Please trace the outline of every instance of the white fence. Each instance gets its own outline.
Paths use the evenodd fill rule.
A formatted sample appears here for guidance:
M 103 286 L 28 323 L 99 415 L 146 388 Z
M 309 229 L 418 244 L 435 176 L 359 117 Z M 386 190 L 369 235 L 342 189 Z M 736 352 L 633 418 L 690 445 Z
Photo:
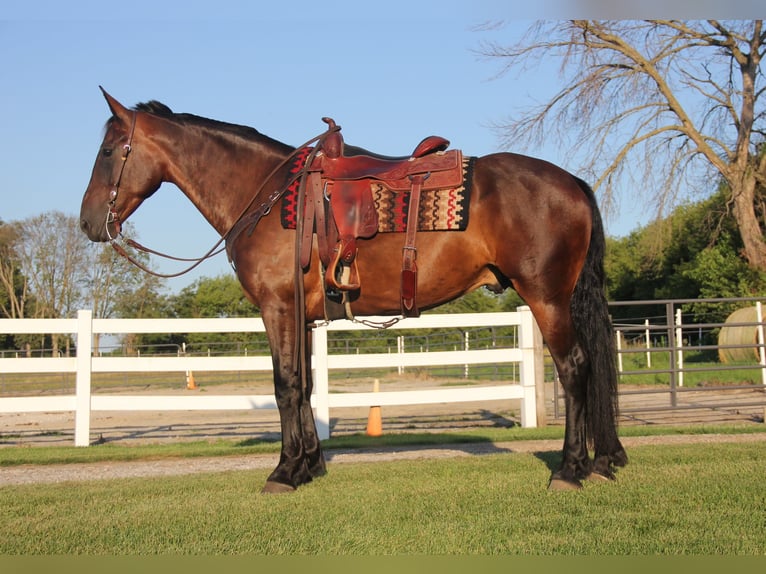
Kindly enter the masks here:
M 464 402 L 471 401 L 521 399 L 521 426 L 532 427 L 537 425 L 536 387 L 542 384 L 542 343 L 540 333 L 528 307 L 520 307 L 517 312 L 437 315 L 426 315 L 416 319 L 405 319 L 396 324 L 396 329 L 501 326 L 518 326 L 519 347 L 514 349 L 487 349 L 441 352 L 358 354 L 328 354 L 328 331 L 370 329 L 359 323 L 341 320 L 314 329 L 312 367 L 314 386 L 313 402 L 320 439 L 330 438 L 330 408 Z M 277 403 L 272 395 L 151 396 L 91 394 L 91 373 L 123 372 L 272 371 L 271 356 L 189 357 L 123 357 L 93 356 L 93 334 L 233 332 L 264 332 L 262 319 L 93 319 L 91 310 L 80 310 L 76 319 L 0 319 L 0 334 L 74 334 L 77 342 L 75 357 L 28 358 L 0 358 L 0 373 L 76 373 L 75 394 L 37 397 L 0 397 L 0 413 L 75 411 L 75 446 L 87 446 L 90 442 L 90 417 L 92 411 L 146 411 L 275 409 Z M 519 381 L 500 386 L 478 386 L 410 391 L 330 394 L 330 370 L 444 365 L 494 364 L 519 363 Z

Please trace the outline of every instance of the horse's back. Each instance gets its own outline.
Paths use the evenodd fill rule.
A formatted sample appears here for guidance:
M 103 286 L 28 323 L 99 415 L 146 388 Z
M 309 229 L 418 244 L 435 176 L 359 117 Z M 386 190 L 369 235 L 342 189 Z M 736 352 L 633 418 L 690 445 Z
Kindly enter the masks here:
M 586 248 L 590 236 L 592 216 L 592 208 L 587 189 L 583 188 L 577 178 L 565 170 L 547 161 L 514 153 L 497 153 L 477 158 L 474 171 L 469 229 L 475 232 L 483 229 L 482 236 L 492 235 L 506 244 L 515 244 L 515 250 L 534 250 L 535 246 L 549 247 L 552 242 L 562 241 L 580 243 L 584 240 Z
M 580 205 L 584 208 L 583 213 L 589 216 L 590 206 L 585 190 L 580 186 L 576 177 L 562 168 L 545 160 L 513 153 L 505 152 L 486 155 L 476 159 L 473 180 L 475 203 L 471 206 L 480 210 L 493 206 L 492 197 L 511 205 L 518 204 L 526 207 L 525 211 L 530 212 L 536 208 L 541 211 L 548 209 L 557 209 L 563 206 L 574 207 Z

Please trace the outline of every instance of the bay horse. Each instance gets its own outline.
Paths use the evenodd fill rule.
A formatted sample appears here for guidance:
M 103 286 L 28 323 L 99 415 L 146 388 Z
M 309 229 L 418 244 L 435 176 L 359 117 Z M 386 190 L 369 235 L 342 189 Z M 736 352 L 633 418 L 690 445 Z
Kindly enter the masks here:
M 418 234 L 417 294 L 421 309 L 434 308 L 484 285 L 497 292 L 513 287 L 531 308 L 557 369 L 565 396 L 565 433 L 560 468 L 551 472 L 550 489 L 578 489 L 586 478 L 615 480 L 615 467 L 625 466 L 628 458 L 617 436 L 616 353 L 604 289 L 603 263 L 605 240 L 600 213 L 592 190 L 583 180 L 546 161 L 511 153 L 496 153 L 474 158 L 468 224 L 464 231 L 434 231 Z M 283 227 L 278 210 L 262 209 L 258 222 L 244 233 L 230 233 L 243 216 L 264 203 L 267 194 L 273 195 L 277 182 L 288 181 L 289 159 L 298 149 L 246 127 L 173 111 L 155 100 L 128 109 L 102 89 L 111 113 L 81 206 L 80 225 L 91 241 L 110 242 L 120 234 L 120 226 L 164 181 L 175 184 L 227 242 L 228 253 L 247 298 L 261 310 L 272 354 L 275 395 L 280 418 L 282 443 L 279 461 L 261 492 L 275 493 L 292 491 L 327 472 L 311 408 L 310 347 L 309 323 L 325 320 L 325 294 L 316 249 L 305 272 L 302 297 L 296 288 L 296 230 Z M 403 233 L 381 233 L 358 242 L 358 271 L 365 281 L 349 306 L 355 316 L 401 314 L 400 282 Z M 300 325 L 295 319 L 296 306 L 302 305 L 306 324 Z

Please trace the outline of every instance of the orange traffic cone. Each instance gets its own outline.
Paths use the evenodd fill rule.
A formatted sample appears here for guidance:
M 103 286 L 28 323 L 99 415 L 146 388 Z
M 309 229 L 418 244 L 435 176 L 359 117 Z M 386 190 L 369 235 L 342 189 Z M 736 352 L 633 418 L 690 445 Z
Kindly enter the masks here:
M 187 389 L 190 390 L 195 390 L 198 388 L 196 384 L 194 379 L 193 372 L 191 371 L 187 371 Z
M 382 435 L 382 427 L 381 406 L 371 406 L 369 412 L 366 433 L 368 436 L 377 437 Z M 379 392 L 379 382 L 376 378 L 374 382 L 374 392 Z

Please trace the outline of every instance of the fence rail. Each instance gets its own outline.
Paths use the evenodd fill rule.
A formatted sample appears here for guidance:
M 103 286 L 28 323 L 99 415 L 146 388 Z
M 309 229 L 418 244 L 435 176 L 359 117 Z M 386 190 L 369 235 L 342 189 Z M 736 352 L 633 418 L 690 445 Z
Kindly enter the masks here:
M 431 315 L 401 321 L 395 330 L 406 332 L 392 348 L 356 350 L 354 345 L 337 347 L 337 339 L 327 341 L 331 332 L 370 330 L 362 324 L 339 320 L 314 330 L 313 376 L 315 383 L 313 401 L 320 437 L 330 437 L 329 410 L 352 407 L 521 399 L 522 426 L 545 424 L 544 372 L 554 383 L 552 416 L 559 420 L 563 415 L 561 391 L 549 363 L 545 369 L 540 334 L 527 306 L 514 313 Z M 699 400 L 682 398 L 716 394 L 727 397 L 716 402 L 705 398 L 704 409 L 766 406 L 766 360 L 765 327 L 760 298 L 626 301 L 610 303 L 615 325 L 621 381 L 621 413 L 631 413 L 702 408 Z M 73 411 L 75 415 L 75 445 L 88 445 L 90 411 L 173 410 L 240 410 L 277 408 L 273 395 L 179 396 L 132 396 L 91 393 L 91 373 L 124 373 L 210 371 L 272 374 L 271 358 L 265 352 L 226 355 L 202 356 L 177 352 L 173 355 L 132 357 L 93 356 L 93 335 L 134 333 L 265 332 L 261 319 L 94 319 L 86 310 L 73 319 L 0 319 L 0 333 L 53 334 L 75 334 L 77 342 L 75 357 L 0 357 L 0 377 L 5 373 L 74 373 L 75 393 L 64 390 L 56 396 L 0 397 L 0 413 Z M 330 393 L 330 373 L 380 368 L 402 371 L 407 368 L 436 366 L 451 369 L 476 365 L 503 365 L 512 374 L 503 376 L 519 383 L 380 393 Z M 417 329 L 450 329 L 463 331 L 466 343 L 454 345 L 455 350 L 413 352 L 410 344 L 405 353 L 401 341 L 421 336 Z M 516 326 L 516 340 L 507 345 L 514 348 L 468 349 L 468 328 Z M 729 364 L 698 359 L 700 354 L 747 348 L 753 360 Z M 757 335 L 741 343 L 720 344 L 713 335 L 725 326 L 747 328 Z M 756 307 L 755 320 L 731 322 L 725 311 L 748 306 Z M 716 309 L 714 319 L 690 309 L 702 304 Z M 660 384 L 643 385 L 641 376 L 665 380 Z M 694 378 L 699 379 L 701 370 L 708 377 L 704 385 L 694 386 Z M 745 383 L 738 383 L 737 370 L 748 371 Z M 641 395 L 655 395 L 657 400 L 637 402 Z M 644 357 L 644 364 L 636 368 L 635 357 Z M 723 387 L 707 381 L 724 380 Z
M 314 384 L 312 404 L 315 410 L 319 437 L 325 439 L 330 437 L 330 409 L 336 408 L 521 399 L 521 426 L 535 427 L 540 416 L 542 380 L 542 343 L 540 333 L 528 307 L 520 307 L 517 312 L 439 315 L 426 315 L 416 319 L 404 319 L 397 324 L 397 329 L 425 329 L 457 327 L 517 326 L 519 348 L 400 353 L 328 354 L 328 331 L 370 330 L 361 323 L 342 320 L 313 328 L 312 369 Z M 75 394 L 40 397 L 0 397 L 0 413 L 75 411 L 75 446 L 90 445 L 90 411 L 241 410 L 277 408 L 273 395 L 131 396 L 92 393 L 91 374 L 111 372 L 272 371 L 271 356 L 198 356 L 128 357 L 94 356 L 93 339 L 96 334 L 161 333 L 265 332 L 262 319 L 94 319 L 90 310 L 80 310 L 76 319 L 5 319 L 0 322 L 0 333 L 19 334 L 74 334 L 76 341 L 76 357 L 24 358 L 0 358 L 0 373 L 75 373 Z M 460 387 L 414 391 L 388 391 L 364 393 L 330 393 L 330 371 L 387 367 L 400 368 L 417 366 L 487 364 L 518 363 L 519 382 L 500 386 Z M 370 317 L 373 322 L 382 318 Z
M 618 368 L 621 386 L 636 383 L 636 388 L 620 389 L 621 413 L 626 414 L 697 409 L 749 409 L 766 405 L 763 393 L 766 388 L 766 346 L 764 342 L 765 323 L 762 306 L 764 299 L 757 297 L 614 301 L 609 303 L 613 319 L 618 350 Z M 738 342 L 723 342 L 718 335 L 723 328 L 744 328 L 747 336 Z M 747 349 L 749 359 L 727 363 L 719 359 L 721 353 Z M 556 387 L 553 418 L 563 417 L 561 390 Z M 752 320 L 732 321 L 732 315 L 746 308 L 753 308 Z M 665 384 L 643 384 L 648 376 L 661 378 Z M 651 395 L 657 398 L 648 405 L 632 400 Z M 688 379 L 702 379 L 706 382 L 698 386 L 688 385 Z M 644 360 L 639 369 L 635 367 L 637 357 Z M 631 361 L 633 368 L 624 365 Z M 714 383 L 719 378 L 726 382 Z M 746 379 L 752 382 L 737 382 Z

